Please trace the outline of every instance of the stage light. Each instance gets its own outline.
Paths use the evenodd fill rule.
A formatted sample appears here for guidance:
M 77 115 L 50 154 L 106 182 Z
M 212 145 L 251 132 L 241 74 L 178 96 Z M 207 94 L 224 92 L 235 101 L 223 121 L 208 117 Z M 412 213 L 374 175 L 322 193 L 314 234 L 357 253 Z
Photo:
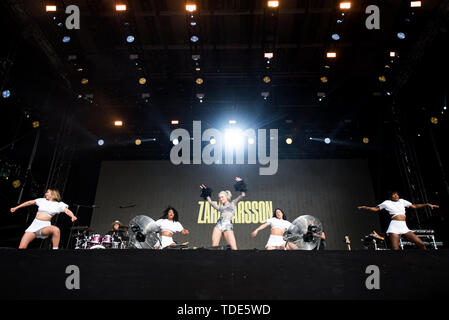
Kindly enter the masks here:
M 268 1 L 268 7 L 273 8 L 275 8 L 279 7 L 279 1 Z
M 129 44 L 130 43 L 134 42 L 135 39 L 134 36 L 130 35 L 128 36 L 127 36 L 126 40 Z
M 198 67 L 195 68 L 196 71 L 200 71 L 201 69 Z
M 225 141 L 226 147 L 233 147 L 240 146 L 243 142 L 242 131 L 239 129 L 227 129 L 229 130 L 225 130 Z
M 205 97 L 204 93 L 198 93 L 197 92 L 196 97 L 201 100 Z
M 199 85 L 203 83 L 204 82 L 202 78 L 197 78 L 195 82 Z
M 216 143 L 216 139 L 215 138 L 211 138 L 210 140 L 210 144 L 215 144 Z
M 432 124 L 438 124 L 438 118 L 436 117 L 431 117 L 431 119 L 430 119 Z
M 238 122 L 235 120 L 229 120 L 229 124 L 235 124 Z
M 332 39 L 336 41 L 340 39 L 340 36 L 339 35 L 335 33 L 335 34 L 332 35 Z
M 82 78 L 81 80 L 81 84 L 86 85 L 87 84 L 89 80 L 86 78 Z
M 116 11 L 126 11 L 127 9 L 127 8 L 126 4 L 117 4 L 115 7 Z
M 286 144 L 290 145 L 291 143 L 292 145 L 292 137 L 291 139 L 290 137 L 286 139 Z
M 397 35 L 398 38 L 402 40 L 405 39 L 405 33 L 401 32 L 398 32 Z
M 351 7 L 351 2 L 340 2 L 340 6 L 339 4 L 340 9 L 345 10 L 350 9 Z
M 32 127 L 36 129 L 36 127 L 37 129 L 40 125 L 39 121 L 33 121 L 32 123 Z
M 21 183 L 21 181 L 19 180 L 15 180 L 12 182 L 12 186 L 16 189 L 20 187 Z
M 269 83 L 271 80 L 271 78 L 269 76 L 265 76 L 264 78 L 263 76 L 263 80 L 265 83 Z
M 142 141 L 140 139 L 136 139 L 135 142 L 135 144 L 138 145 L 136 146 L 141 145 Z
M 101 146 L 104 145 L 104 140 L 100 139 L 100 141 L 99 139 L 97 143 L 99 143 L 97 144 Z
M 335 22 L 337 22 L 337 24 L 339 24 L 343 23 L 343 19 L 339 19 Z
M 191 42 L 195 42 L 194 43 L 198 41 L 200 39 L 198 37 L 194 35 L 195 36 L 193 36 L 190 38 Z
M 174 125 L 178 125 L 179 124 L 179 120 L 171 120 L 171 124 Z
M 179 140 L 176 138 L 172 141 L 173 145 L 178 145 L 179 144 Z
M 387 96 L 391 96 L 391 92 L 387 91 L 386 94 Z
M 396 52 L 392 51 L 390 51 L 390 57 L 395 57 L 396 56 Z
M 83 70 L 83 68 L 78 68 L 76 69 L 78 72 L 82 72 Z
M 249 138 L 248 140 L 248 144 L 254 144 L 255 142 L 256 141 L 252 138 Z
M 327 52 L 326 57 L 329 58 L 336 58 L 337 55 L 336 52 Z
M 271 52 L 265 52 L 264 55 L 265 58 L 269 59 L 273 58 L 274 54 Z
M 368 144 L 369 142 L 369 138 L 368 137 L 364 137 L 362 140 L 364 144 Z
M 380 82 L 386 82 L 386 77 L 382 75 L 383 76 L 379 76 L 378 79 Z
M 70 42 L 71 38 L 68 36 L 64 36 L 62 40 L 63 43 L 67 43 Z
M 114 122 L 114 126 L 118 127 L 123 126 L 123 121 L 121 120 L 117 120 L 115 121 Z
M 200 55 L 196 54 L 197 55 L 192 55 L 192 59 L 195 61 L 198 61 L 200 59 Z
M 270 93 L 267 91 L 263 92 L 261 92 L 261 96 L 266 100 L 268 97 Z
M 10 90 L 7 89 L 7 90 L 2 91 L 2 97 L 6 99 L 7 98 L 9 98 L 11 94 Z
M 57 9 L 56 5 L 46 5 L 46 12 L 56 12 L 57 10 Z
M 142 77 L 140 78 L 139 79 L 139 84 L 143 85 L 147 82 L 146 78 Z
M 198 24 L 194 21 L 191 21 L 190 24 L 191 26 L 195 26 Z
M 327 83 L 328 82 L 328 78 L 326 76 L 322 76 L 320 79 L 321 82 L 323 83 Z
M 326 144 L 330 144 L 331 143 L 331 139 L 329 138 L 325 138 L 324 141 Z
M 410 4 L 411 7 L 420 7 L 422 6 L 422 2 L 420 1 L 411 1 Z
M 191 12 L 193 12 L 197 10 L 197 8 L 196 4 L 186 4 L 185 9 L 186 7 L 186 11 Z

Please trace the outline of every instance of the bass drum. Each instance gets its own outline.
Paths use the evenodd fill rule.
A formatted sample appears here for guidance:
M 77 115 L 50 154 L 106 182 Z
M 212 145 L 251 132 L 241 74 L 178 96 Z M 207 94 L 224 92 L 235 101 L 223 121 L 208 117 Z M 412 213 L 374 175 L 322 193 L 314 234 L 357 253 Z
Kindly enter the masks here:
M 102 245 L 93 245 L 95 246 L 92 246 L 88 249 L 107 249 Z

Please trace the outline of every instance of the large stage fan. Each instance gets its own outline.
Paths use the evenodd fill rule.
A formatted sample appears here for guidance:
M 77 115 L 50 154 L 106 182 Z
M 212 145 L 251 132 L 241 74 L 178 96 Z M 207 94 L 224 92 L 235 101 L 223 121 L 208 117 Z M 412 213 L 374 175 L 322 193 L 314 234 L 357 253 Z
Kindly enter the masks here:
M 291 249 L 304 250 L 316 250 L 319 248 L 321 240 L 321 235 L 323 230 L 321 221 L 317 218 L 309 215 L 304 215 L 297 218 L 293 221 L 291 226 L 288 231 L 284 236 L 284 240 L 287 241 L 286 245 L 290 245 L 289 248 Z
M 147 216 L 143 215 L 139 215 L 130 220 L 129 225 L 129 232 L 130 236 L 129 239 L 128 248 L 147 249 L 155 249 L 156 246 L 160 246 L 160 240 L 159 233 L 160 229 L 153 219 Z

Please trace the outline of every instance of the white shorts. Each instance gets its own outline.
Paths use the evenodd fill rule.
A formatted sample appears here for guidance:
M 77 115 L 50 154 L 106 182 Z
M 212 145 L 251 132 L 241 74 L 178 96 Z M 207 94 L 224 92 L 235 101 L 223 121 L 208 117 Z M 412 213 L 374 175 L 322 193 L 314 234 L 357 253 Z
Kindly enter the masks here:
M 46 227 L 51 226 L 51 221 L 45 221 L 37 219 L 34 219 L 32 223 L 25 231 L 26 232 L 32 232 L 36 234 L 36 238 L 45 239 L 49 237 L 47 236 L 43 236 L 41 233 L 42 229 Z
M 391 220 L 390 224 L 386 232 L 387 234 L 391 233 L 398 234 L 404 234 L 410 232 L 409 228 L 407 226 L 405 221 Z
M 176 242 L 174 242 L 172 237 L 165 236 L 161 236 L 162 248 L 164 248 L 174 243 Z
M 280 247 L 284 245 L 285 245 L 286 241 L 283 238 L 283 236 L 277 235 L 270 235 L 270 236 L 267 243 L 265 247 Z
M 220 217 L 217 222 L 216 226 L 221 232 L 228 231 L 226 230 L 233 231 L 232 218 L 224 217 Z

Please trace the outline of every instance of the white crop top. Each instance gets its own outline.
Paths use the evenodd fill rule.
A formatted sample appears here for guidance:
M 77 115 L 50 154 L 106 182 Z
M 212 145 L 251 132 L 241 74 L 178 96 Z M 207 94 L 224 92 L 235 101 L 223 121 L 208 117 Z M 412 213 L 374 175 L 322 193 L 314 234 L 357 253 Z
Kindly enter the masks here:
M 289 221 L 281 219 L 275 218 L 269 218 L 271 219 L 267 219 L 266 223 L 267 223 L 272 227 L 270 228 L 275 228 L 282 229 L 285 233 L 291 225 L 291 224 Z
M 68 208 L 68 205 L 63 202 L 51 201 L 48 200 L 44 198 L 37 198 L 39 199 L 35 199 L 35 202 L 38 207 L 38 212 L 41 212 L 46 213 L 51 217 L 62 212 L 67 208 Z
M 391 216 L 391 218 L 392 218 L 398 215 L 403 215 L 407 214 L 405 209 L 411 206 L 413 204 L 408 201 L 403 199 L 399 199 L 398 201 L 386 200 L 377 206 L 378 207 L 382 210 L 383 209 L 387 210 Z
M 171 233 L 179 232 L 183 230 L 184 229 L 180 222 L 176 221 L 176 222 L 171 220 L 165 219 L 160 219 L 156 221 L 156 224 L 160 227 L 161 231 L 167 231 Z

